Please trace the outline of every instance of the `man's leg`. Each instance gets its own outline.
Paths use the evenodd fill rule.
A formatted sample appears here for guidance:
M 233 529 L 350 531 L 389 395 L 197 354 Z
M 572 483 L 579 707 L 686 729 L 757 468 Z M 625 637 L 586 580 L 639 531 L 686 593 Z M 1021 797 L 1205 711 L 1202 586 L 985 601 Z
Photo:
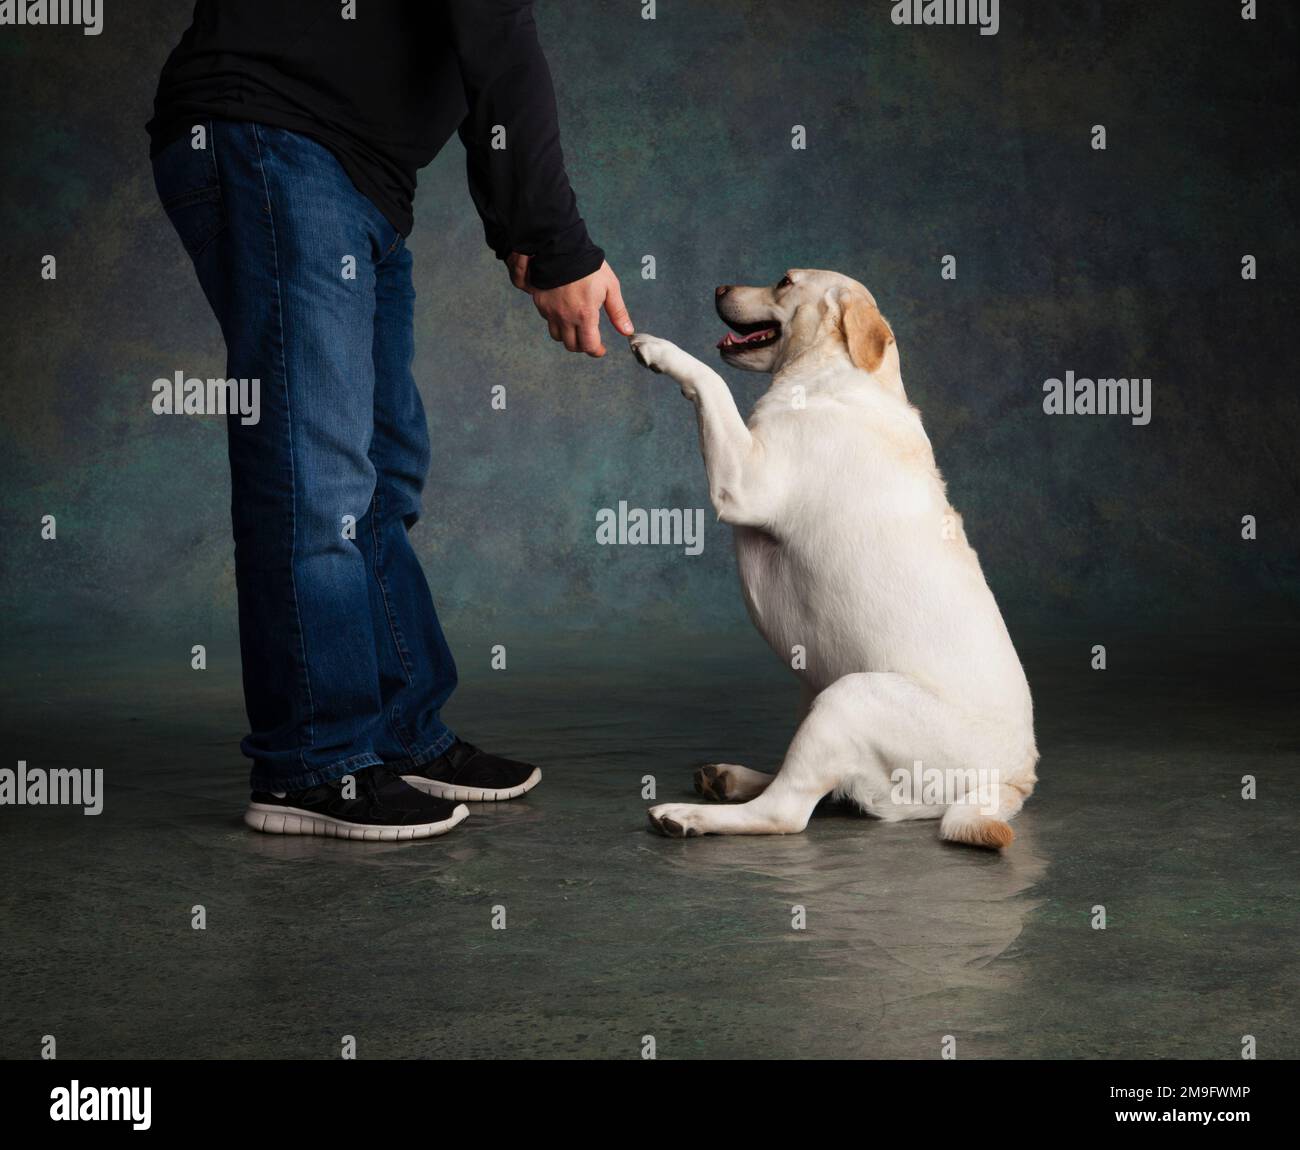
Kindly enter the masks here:
M 246 820 L 263 830 L 357 838 L 424 838 L 460 821 L 466 810 L 442 809 L 383 770 L 381 750 L 384 728 L 366 557 L 357 540 L 377 487 L 373 462 L 375 266 L 396 244 L 396 231 L 353 185 L 328 149 L 296 134 L 257 125 L 213 121 L 204 155 L 195 156 L 184 139 L 155 159 L 157 185 L 226 337 L 229 377 L 259 381 L 257 422 L 228 418 L 236 576 L 245 696 L 251 730 L 240 745 L 253 762 L 254 799 Z
M 315 785 L 382 761 L 373 744 L 381 712 L 364 559 L 356 544 L 357 524 L 370 504 L 376 478 L 368 456 L 372 424 L 373 384 L 374 249 L 380 241 L 374 223 L 331 154 L 313 141 L 262 126 L 216 122 L 214 132 L 233 266 L 223 280 L 229 375 L 261 379 L 261 420 L 252 427 L 230 420 L 233 520 L 245 693 L 252 730 L 242 746 L 253 761 L 253 789 L 290 791 Z M 344 279 L 344 260 L 355 259 L 355 280 Z
M 374 339 L 374 433 L 369 454 L 376 473 L 375 491 L 359 545 L 366 556 L 381 695 L 386 723 L 375 735 L 374 748 L 415 788 L 450 801 L 497 801 L 522 796 L 541 780 L 541 771 L 533 765 L 484 752 L 451 734 L 439 713 L 458 682 L 455 665 L 437 617 L 426 579 L 407 534 L 420 516 L 421 495 L 430 460 L 429 436 L 424 411 L 412 373 L 414 292 L 411 253 L 400 243 L 376 264 Z
M 366 560 L 381 700 L 386 722 L 375 734 L 375 749 L 386 762 L 420 766 L 445 753 L 456 740 L 439 713 L 458 683 L 454 660 L 444 637 L 423 570 L 407 535 L 421 514 L 421 496 L 430 462 L 430 441 L 424 409 L 411 369 L 414 354 L 412 256 L 400 239 L 396 248 L 385 254 L 375 267 L 374 366 L 374 432 L 368 453 L 377 479 L 368 514 L 359 526 L 358 545 Z

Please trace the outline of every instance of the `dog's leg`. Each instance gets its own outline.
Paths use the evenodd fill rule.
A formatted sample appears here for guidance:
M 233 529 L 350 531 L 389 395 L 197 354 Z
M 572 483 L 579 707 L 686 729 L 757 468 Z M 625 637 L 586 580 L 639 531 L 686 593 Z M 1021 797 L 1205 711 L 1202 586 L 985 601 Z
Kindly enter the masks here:
M 716 763 L 704 765 L 696 770 L 694 777 L 695 790 L 699 793 L 715 800 L 736 802 L 747 801 L 756 797 L 771 783 L 775 776 L 735 764 Z
M 737 764 L 713 763 L 697 768 L 694 775 L 694 785 L 697 793 L 719 801 L 743 802 L 755 798 L 765 790 L 775 776 L 769 773 L 757 771 Z M 802 682 L 800 699 L 796 715 L 796 727 L 804 721 L 818 692 L 808 682 Z
M 844 786 L 864 751 L 859 745 L 863 733 L 855 730 L 864 718 L 863 695 L 868 689 L 861 681 L 873 676 L 852 674 L 840 680 L 816 697 L 793 739 L 779 772 L 758 796 L 740 805 L 719 807 L 696 804 L 664 804 L 651 808 L 648 814 L 654 827 L 675 838 L 702 834 L 782 834 L 803 831 L 816 805 L 824 796 Z
M 833 791 L 887 821 L 942 817 L 941 834 L 950 840 L 991 847 L 1004 846 L 1013 838 L 1006 822 L 1032 784 L 1032 736 L 1027 741 L 1013 730 L 980 722 L 906 676 L 892 673 L 856 673 L 841 678 L 817 696 L 791 744 L 779 773 L 761 795 L 741 805 L 661 804 L 648 813 L 656 828 L 669 835 L 794 833 L 803 830 L 818 800 Z M 956 803 L 932 799 L 923 785 L 937 776 L 916 776 L 917 763 L 956 785 Z
M 693 402 L 697 410 L 700 444 L 709 484 L 710 498 L 720 520 L 733 525 L 762 527 L 769 521 L 771 485 L 764 482 L 761 466 L 761 447 L 747 427 L 724 380 L 716 372 L 669 341 L 638 332 L 629 342 L 638 361 L 653 371 L 667 374 L 678 383 L 684 396 Z

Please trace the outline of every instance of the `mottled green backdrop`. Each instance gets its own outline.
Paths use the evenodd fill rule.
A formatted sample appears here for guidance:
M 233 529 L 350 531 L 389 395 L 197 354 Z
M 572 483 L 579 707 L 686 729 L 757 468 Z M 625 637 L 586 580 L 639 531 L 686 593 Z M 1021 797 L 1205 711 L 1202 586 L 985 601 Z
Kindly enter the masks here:
M 719 328 L 710 304 L 715 283 L 773 281 L 788 266 L 826 266 L 858 276 L 874 291 L 898 333 L 908 392 L 921 409 L 955 502 L 1009 618 L 1049 626 L 1098 619 L 1192 625 L 1208 616 L 1295 617 L 1297 578 L 1296 15 L 1276 2 L 1245 23 L 1236 2 L 1002 3 L 1001 32 L 892 26 L 887 3 L 661 2 L 651 22 L 638 2 L 541 2 L 538 19 L 556 80 L 569 170 L 591 230 L 622 277 L 635 323 L 710 359 Z M 190 17 L 182 2 L 109 3 L 101 37 L 61 28 L 1 28 L 0 362 L 3 372 L 3 605 L 10 634 L 230 638 L 235 625 L 224 433 L 218 420 L 153 416 L 149 385 L 158 376 L 223 374 L 223 347 L 185 257 L 154 199 L 144 129 L 158 69 Z M 450 631 L 743 629 L 727 529 L 711 522 L 702 557 L 671 548 L 597 546 L 594 517 L 601 506 L 706 506 L 692 413 L 672 385 L 636 368 L 621 343 L 600 363 L 564 354 L 486 249 L 464 187 L 463 156 L 455 140 L 421 179 L 416 212 L 417 366 L 436 444 L 425 518 L 415 536 Z M 1153 421 L 1043 416 L 1041 381 L 1071 369 L 1086 376 L 1151 376 Z M 730 377 L 743 409 L 759 394 L 762 376 Z M 491 410 L 489 388 L 507 385 L 508 410 Z M 58 541 L 41 541 L 41 516 L 57 516 Z M 58 257 L 58 280 L 41 281 L 42 255 Z M 1259 540 L 1239 538 L 1244 514 L 1258 517 Z M 1242 255 L 1258 257 L 1258 281 L 1240 278 Z M 940 279 L 942 255 L 957 256 L 957 281 Z M 1090 148 L 1092 125 L 1106 125 L 1108 150 Z M 806 126 L 807 150 L 791 149 L 794 124 Z

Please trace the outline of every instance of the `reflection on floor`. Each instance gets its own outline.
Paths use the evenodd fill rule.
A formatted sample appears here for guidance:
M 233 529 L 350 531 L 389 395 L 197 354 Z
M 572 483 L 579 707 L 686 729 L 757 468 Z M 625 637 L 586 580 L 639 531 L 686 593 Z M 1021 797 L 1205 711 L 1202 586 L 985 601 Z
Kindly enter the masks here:
M 1294 635 L 1274 632 L 1231 654 L 1224 640 L 1109 636 L 1110 671 L 1089 670 L 1090 639 L 1018 635 L 1038 705 L 1041 782 L 1004 857 L 940 844 L 935 823 L 883 824 L 844 810 L 822 810 L 802 837 L 666 840 L 649 832 L 640 790 L 652 774 L 661 799 L 691 799 L 690 764 L 718 759 L 773 769 L 790 734 L 797 693 L 757 640 L 517 642 L 506 673 L 476 672 L 475 644 L 461 646 L 464 683 L 448 716 L 465 737 L 544 765 L 543 786 L 515 803 L 473 807 L 471 819 L 445 839 L 405 846 L 256 836 L 240 823 L 246 772 L 234 746 L 243 729 L 237 670 L 228 653 L 213 653 L 207 672 L 110 651 L 44 645 L 13 652 L 5 678 L 5 765 L 105 767 L 106 809 L 93 819 L 69 809 L 0 808 L 0 1057 L 35 1057 L 47 1033 L 63 1058 L 338 1057 L 343 1035 L 356 1036 L 358 1057 L 639 1057 L 650 1035 L 659 1057 L 938 1057 L 946 1035 L 965 1058 L 1236 1058 L 1250 1033 L 1262 1058 L 1298 1056 L 1295 682 Z M 1257 778 L 1258 799 L 1242 800 L 1242 776 Z M 206 931 L 190 928 L 195 905 L 206 908 Z M 1095 906 L 1106 907 L 1106 930 L 1092 929 Z

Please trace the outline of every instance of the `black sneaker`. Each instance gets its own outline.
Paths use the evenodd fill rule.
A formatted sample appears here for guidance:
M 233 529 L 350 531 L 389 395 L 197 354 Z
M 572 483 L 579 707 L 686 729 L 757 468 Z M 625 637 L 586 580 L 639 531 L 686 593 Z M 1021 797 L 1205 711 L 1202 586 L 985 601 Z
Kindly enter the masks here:
M 351 776 L 355 783 L 354 798 L 344 798 L 342 779 L 292 793 L 253 792 L 244 820 L 250 828 L 267 833 L 316 836 L 371 841 L 401 841 L 434 837 L 446 833 L 467 817 L 468 808 L 422 792 L 408 785 L 386 766 L 379 765 L 361 769 Z
M 429 795 L 458 802 L 498 801 L 515 798 L 532 789 L 542 778 L 540 769 L 530 764 L 508 759 L 487 753 L 459 738 L 443 755 L 420 766 L 401 764 L 397 768 L 405 782 Z

